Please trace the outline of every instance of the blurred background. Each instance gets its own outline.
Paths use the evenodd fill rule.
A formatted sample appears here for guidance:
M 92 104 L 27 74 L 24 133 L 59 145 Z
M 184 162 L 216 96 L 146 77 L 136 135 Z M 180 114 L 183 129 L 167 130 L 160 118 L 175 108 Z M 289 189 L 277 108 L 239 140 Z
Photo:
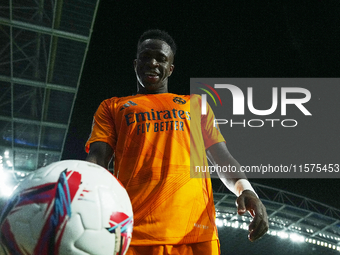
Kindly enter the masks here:
M 209 77 L 251 78 L 262 77 L 286 78 L 290 77 L 313 78 L 339 78 L 339 17 L 340 5 L 338 1 L 224 1 L 187 1 L 178 3 L 167 1 L 125 1 L 67 0 L 44 1 L 8 0 L 0 3 L 0 209 L 4 204 L 16 184 L 23 180 L 31 171 L 55 161 L 67 159 L 85 159 L 84 145 L 91 131 L 92 117 L 101 101 L 112 96 L 126 96 L 136 93 L 136 81 L 132 63 L 135 57 L 137 40 L 144 31 L 151 28 L 157 28 L 168 31 L 176 41 L 178 49 L 175 59 L 175 70 L 169 81 L 169 92 L 180 94 L 190 94 L 190 78 Z M 339 239 L 339 198 L 338 179 L 257 179 L 251 180 L 263 199 L 270 213 L 273 232 L 254 245 L 246 241 L 246 231 L 241 227 L 243 220 L 235 215 L 233 198 L 218 179 L 213 179 L 216 207 L 221 212 L 220 231 L 223 254 L 243 254 L 234 247 L 249 249 L 255 254 L 272 254 L 290 247 L 289 254 L 319 254 L 323 252 L 337 252 Z M 324 117 L 292 131 L 266 130 L 265 134 L 249 129 L 228 129 L 226 137 L 230 151 L 243 165 L 250 165 L 256 160 L 292 163 L 301 157 L 300 163 L 322 163 L 304 161 L 306 155 L 316 155 L 328 163 L 339 164 L 339 119 L 338 97 L 340 88 L 324 86 L 312 91 L 312 99 L 308 107 L 316 115 Z M 301 236 L 290 238 L 290 231 Z M 294 240 L 304 240 L 298 244 Z

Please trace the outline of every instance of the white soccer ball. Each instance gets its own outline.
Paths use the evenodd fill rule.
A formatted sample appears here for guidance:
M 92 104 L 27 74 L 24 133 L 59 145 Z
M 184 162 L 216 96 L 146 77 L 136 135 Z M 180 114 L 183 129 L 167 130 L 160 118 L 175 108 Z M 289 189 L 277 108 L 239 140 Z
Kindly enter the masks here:
M 94 254 L 103 255 L 120 255 L 125 254 L 130 244 L 133 225 L 133 215 L 131 203 L 126 191 L 117 179 L 105 169 L 95 164 L 84 161 L 74 160 L 64 160 L 39 169 L 30 174 L 17 188 L 2 212 L 0 218 L 0 254 L 18 254 L 51 255 L 55 254 L 76 255 Z

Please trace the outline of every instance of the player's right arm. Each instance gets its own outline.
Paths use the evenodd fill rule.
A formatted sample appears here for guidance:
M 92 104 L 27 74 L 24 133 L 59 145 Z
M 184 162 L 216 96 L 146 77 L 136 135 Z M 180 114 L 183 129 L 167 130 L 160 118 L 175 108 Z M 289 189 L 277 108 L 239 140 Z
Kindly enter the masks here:
M 86 161 L 92 162 L 97 164 L 107 169 L 112 157 L 113 153 L 113 151 L 110 145 L 104 142 L 97 141 L 90 144 L 88 155 L 86 159 Z
M 90 162 L 95 163 L 103 167 L 108 169 L 108 166 L 113 156 L 116 139 L 115 126 L 113 116 L 112 101 L 116 98 L 112 98 L 103 101 L 98 108 L 94 116 L 91 134 L 85 146 L 85 150 L 88 154 L 86 160 Z

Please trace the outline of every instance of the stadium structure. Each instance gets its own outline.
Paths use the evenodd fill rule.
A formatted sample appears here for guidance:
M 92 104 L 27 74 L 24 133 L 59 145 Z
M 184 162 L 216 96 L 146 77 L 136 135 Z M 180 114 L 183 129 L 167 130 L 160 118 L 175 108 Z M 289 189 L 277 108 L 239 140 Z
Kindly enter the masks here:
M 91 36 L 99 0 L 72 0 L 40 1 L 10 0 L 1 2 L 0 7 L 0 171 L 12 170 L 13 178 L 20 179 L 33 170 L 61 159 L 62 153 L 81 76 Z
M 0 210 L 13 189 L 14 185 L 23 179 L 29 173 L 41 167 L 60 160 L 69 126 L 74 105 L 98 7 L 100 0 L 59 0 L 45 1 L 7 0 L 0 3 Z M 291 193 L 257 184 L 253 185 L 265 205 L 269 216 L 270 228 L 267 234 L 259 241 L 252 243 L 247 240 L 247 226 L 251 220 L 250 216 L 237 216 L 235 206 L 235 196 L 225 189 L 218 179 L 213 179 L 214 195 L 222 254 L 325 254 L 340 254 L 340 211 L 317 202 Z
M 213 179 L 214 196 L 216 211 L 216 222 L 218 227 L 222 254 L 252 254 L 256 255 L 271 254 L 279 255 L 288 254 L 325 254 L 340 254 L 340 210 L 307 198 L 289 192 L 266 186 L 260 184 L 252 183 L 255 190 L 261 199 L 267 210 L 269 221 L 269 229 L 266 235 L 261 240 L 251 243 L 247 238 L 248 226 L 252 219 L 250 215 L 238 216 L 235 207 L 236 196 L 228 191 L 219 179 Z

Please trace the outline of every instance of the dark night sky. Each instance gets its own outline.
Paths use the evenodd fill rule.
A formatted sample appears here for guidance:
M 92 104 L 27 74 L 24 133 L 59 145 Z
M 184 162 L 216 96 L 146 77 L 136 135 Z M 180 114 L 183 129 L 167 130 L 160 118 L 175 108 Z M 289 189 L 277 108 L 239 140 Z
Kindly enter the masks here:
M 132 63 L 135 57 L 137 41 L 141 33 L 150 28 L 159 28 L 167 31 L 175 38 L 178 48 L 175 60 L 175 70 L 169 81 L 169 92 L 181 94 L 190 94 L 189 82 L 191 77 L 281 77 L 339 77 L 340 71 L 339 50 L 340 28 L 339 5 L 338 1 L 281 1 L 260 1 L 249 3 L 245 1 L 224 1 L 223 6 L 216 1 L 184 1 L 176 3 L 172 1 L 107 1 L 101 0 L 75 106 L 62 159 L 85 159 L 84 145 L 90 132 L 93 115 L 102 100 L 114 96 L 127 96 L 136 92 L 136 81 Z M 324 117 L 323 124 L 314 121 L 313 126 L 304 126 L 301 134 L 310 133 L 309 139 L 315 143 L 306 143 L 295 140 L 295 155 L 318 155 L 332 163 L 340 163 L 340 158 L 336 155 L 339 151 L 339 104 L 336 104 L 340 88 L 334 91 L 330 88 L 320 89 L 312 92 L 312 97 L 322 97 L 326 105 L 318 108 L 314 105 L 308 105 Z M 248 130 L 238 130 L 239 137 L 227 141 L 232 154 L 242 163 L 257 154 L 265 159 L 267 151 L 277 162 L 290 160 L 278 150 L 292 144 L 288 134 L 268 132 L 268 139 L 274 140 L 271 144 L 262 142 L 267 138 Z M 255 179 L 256 182 L 292 192 L 340 208 L 339 179 Z M 251 149 L 257 151 L 250 156 Z M 300 162 L 304 163 L 319 163 L 317 162 Z

